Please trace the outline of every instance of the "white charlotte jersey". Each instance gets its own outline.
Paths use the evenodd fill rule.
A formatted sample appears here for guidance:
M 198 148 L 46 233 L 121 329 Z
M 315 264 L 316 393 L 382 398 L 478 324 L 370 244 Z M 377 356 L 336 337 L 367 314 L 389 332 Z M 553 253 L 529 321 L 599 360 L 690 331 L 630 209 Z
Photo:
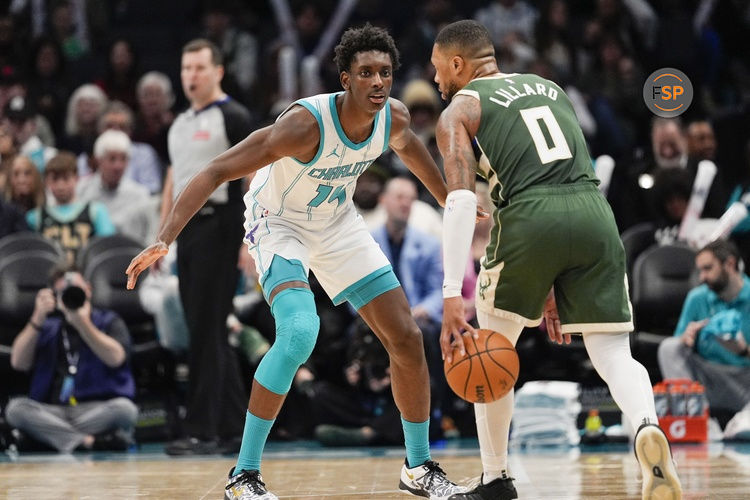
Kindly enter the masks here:
M 263 210 L 267 210 L 266 215 L 274 215 L 297 220 L 318 220 L 330 218 L 350 204 L 358 176 L 388 148 L 391 120 L 390 105 L 388 101 L 375 117 L 373 129 L 370 137 L 361 143 L 355 144 L 345 135 L 338 116 L 335 101 L 340 93 L 322 94 L 298 100 L 287 108 L 279 117 L 295 105 L 304 106 L 317 120 L 320 131 L 320 143 L 315 157 L 307 164 L 286 156 L 259 170 L 244 198 L 246 208 L 245 217 L 248 222 L 262 215 Z

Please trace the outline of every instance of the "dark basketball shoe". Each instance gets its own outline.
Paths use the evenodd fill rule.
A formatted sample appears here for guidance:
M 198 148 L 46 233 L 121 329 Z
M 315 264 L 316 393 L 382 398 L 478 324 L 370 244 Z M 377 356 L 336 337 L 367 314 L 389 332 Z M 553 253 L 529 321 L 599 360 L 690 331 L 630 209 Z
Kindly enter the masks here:
M 518 498 L 516 489 L 513 484 L 513 478 L 498 478 L 486 484 L 482 484 L 481 478 L 479 484 L 473 489 L 467 492 L 452 495 L 449 500 L 510 500 Z
M 233 477 L 234 467 L 230 470 L 228 480 L 225 489 L 224 500 L 278 500 L 278 497 L 266 489 L 265 484 L 259 471 L 254 471 L 245 470 Z
M 659 426 L 649 423 L 644 423 L 639 428 L 635 437 L 635 454 L 640 465 L 643 479 L 642 500 L 678 500 L 682 498 L 682 491 L 673 460 L 669 443 L 666 436 Z
M 410 469 L 406 460 L 401 472 L 401 478 L 399 484 L 399 489 L 413 495 L 428 498 L 432 500 L 446 500 L 456 493 L 464 492 L 466 488 L 462 486 L 458 486 L 447 478 L 443 470 L 439 467 L 438 463 L 428 459 L 424 464 Z

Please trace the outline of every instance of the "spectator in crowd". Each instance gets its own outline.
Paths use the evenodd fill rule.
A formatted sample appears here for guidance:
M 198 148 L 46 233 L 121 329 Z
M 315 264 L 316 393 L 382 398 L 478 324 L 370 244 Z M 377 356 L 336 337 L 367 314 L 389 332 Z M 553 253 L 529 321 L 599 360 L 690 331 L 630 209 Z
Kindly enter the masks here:
M 212 3 L 204 10 L 203 23 L 205 37 L 217 45 L 221 51 L 224 59 L 225 75 L 223 82 L 223 89 L 248 106 L 259 104 L 252 92 L 258 76 L 258 66 L 259 51 L 257 39 L 248 32 L 240 29 L 232 23 L 238 13 L 226 0 L 222 2 Z
M 77 187 L 77 194 L 80 202 L 100 202 L 106 207 L 112 221 L 119 233 L 123 231 L 128 224 L 132 213 L 139 211 L 148 202 L 150 194 L 147 188 L 124 175 L 129 163 L 131 147 L 131 142 L 126 133 L 118 130 L 106 130 L 97 139 L 94 145 L 94 155 L 97 166 L 96 173 L 81 179 Z
M 423 143 L 427 145 L 430 140 L 434 140 L 434 131 L 437 119 L 442 108 L 439 96 L 433 84 L 423 79 L 414 79 L 405 86 L 401 94 L 401 100 L 408 108 L 412 119 L 411 127 Z M 440 158 L 439 151 L 434 151 L 433 158 Z
M 0 67 L 3 75 L 18 74 L 23 70 L 23 49 L 20 34 L 13 17 L 4 12 L 0 17 Z
M 237 256 L 243 237 L 242 222 L 244 207 L 240 179 L 221 185 L 187 224 L 177 239 L 177 265 L 181 299 L 190 333 L 188 401 L 184 427 L 187 436 L 168 445 L 165 452 L 174 455 L 216 452 L 220 450 L 219 441 L 232 443 L 238 449 L 244 423 L 235 417 L 245 411 L 247 396 L 243 388 L 236 358 L 228 343 L 227 318 L 232 309 L 232 301 L 238 282 Z M 213 43 L 204 39 L 196 39 L 183 47 L 181 76 L 183 89 L 191 106 L 176 118 L 169 132 L 169 149 L 171 164 L 165 182 L 163 213 L 167 213 L 174 201 L 194 175 L 214 157 L 244 139 L 250 132 L 250 115 L 246 108 L 223 92 L 221 82 L 224 72 L 221 52 Z M 209 260 L 216 264 L 206 266 Z
M 137 58 L 131 43 L 126 38 L 116 38 L 110 46 L 107 64 L 104 77 L 95 82 L 102 89 L 110 100 L 119 101 L 131 108 L 136 106 L 136 86 L 139 76 Z
M 171 110 L 175 99 L 170 79 L 163 73 L 152 71 L 141 77 L 137 85 L 136 92 L 138 105 L 133 136 L 133 140 L 149 144 L 154 148 L 165 165 L 169 162 L 167 147 L 167 133 L 174 119 L 174 115 Z
M 697 120 L 689 124 L 684 135 L 684 140 L 678 138 L 676 123 L 667 123 L 662 126 L 657 126 L 656 135 L 658 147 L 654 151 L 654 155 L 657 160 L 657 167 L 653 172 L 653 192 L 651 198 L 654 209 L 653 216 L 657 226 L 661 228 L 675 226 L 679 226 L 686 212 L 699 164 L 703 160 L 715 161 L 716 143 L 711 125 L 706 120 Z M 720 218 L 726 207 L 728 195 L 725 183 L 725 176 L 721 168 L 718 168 L 709 190 L 700 216 L 706 218 Z
M 147 188 L 151 194 L 161 192 L 163 174 L 164 170 L 161 162 L 153 147 L 148 144 L 140 142 L 132 142 L 132 137 L 134 122 L 133 112 L 126 104 L 113 100 L 99 120 L 98 128 L 100 135 L 108 130 L 117 130 L 125 133 L 131 140 L 128 163 L 124 176 Z M 83 177 L 92 173 L 88 157 L 83 153 L 78 160 L 79 175 Z
M 389 173 L 375 162 L 360 176 L 356 184 L 353 200 L 359 212 L 363 217 L 369 230 L 373 231 L 386 223 L 387 215 L 383 205 L 379 203 L 381 195 L 389 178 Z M 409 226 L 439 239 L 441 235 L 442 221 L 440 214 L 429 204 L 416 198 L 412 204 L 408 222 Z
M 506 42 L 509 35 L 516 35 L 521 39 L 533 45 L 535 38 L 534 29 L 539 15 L 536 9 L 529 3 L 523 0 L 495 0 L 488 5 L 477 10 L 474 16 L 476 20 L 488 28 L 493 42 L 496 47 L 500 47 Z
M 11 234 L 22 231 L 26 231 L 29 229 L 22 212 L 17 208 L 0 197 L 0 240 L 4 237 Z
M 90 50 L 89 44 L 84 3 L 61 0 L 56 2 L 51 6 L 48 18 L 49 27 L 49 31 L 60 45 L 67 60 L 72 61 L 76 61 L 84 57 Z
M 571 28 L 567 3 L 562 0 L 550 0 L 546 5 L 541 13 L 535 30 L 537 54 L 551 65 L 559 78 L 558 84 L 569 84 L 578 73 L 578 57 L 572 26 Z
M 69 75 L 66 70 L 65 61 L 61 48 L 55 40 L 47 36 L 42 36 L 33 42 L 29 61 L 28 78 L 28 98 L 37 111 L 48 120 L 55 137 L 62 137 L 66 102 L 71 91 Z
M 5 199 L 12 204 L 24 214 L 31 210 L 44 205 L 45 199 L 44 188 L 41 175 L 36 167 L 28 157 L 19 155 L 14 158 L 11 164 L 9 175 L 8 183 L 5 190 Z
M 654 211 L 657 204 L 652 189 L 655 182 L 655 175 L 659 169 L 676 168 L 685 169 L 688 161 L 686 140 L 681 120 L 677 118 L 657 118 L 651 121 L 651 143 L 652 155 L 648 160 L 631 162 L 623 161 L 618 163 L 613 174 L 608 198 L 613 210 L 620 232 L 640 222 L 654 222 L 656 218 Z
M 695 257 L 701 285 L 690 291 L 685 301 L 674 336 L 661 341 L 658 350 L 658 360 L 660 369 L 664 378 L 686 378 L 700 382 L 706 389 L 706 396 L 711 409 L 735 412 L 743 411 L 750 414 L 750 300 L 750 279 L 741 270 L 739 253 L 733 242 L 718 239 L 702 248 Z
M 359 318 L 354 323 L 344 356 L 344 385 L 340 386 L 328 380 L 316 380 L 304 385 L 309 402 L 315 438 L 323 444 L 329 446 L 397 445 L 403 441 L 399 412 L 391 393 L 391 382 L 388 353 L 364 321 Z
M 50 287 L 37 292 L 34 309 L 28 322 L 14 340 L 11 349 L 11 364 L 14 369 L 31 373 L 29 397 L 18 397 L 10 401 L 5 411 L 8 423 L 37 440 L 43 442 L 66 454 L 75 450 L 108 449 L 125 450 L 132 442 L 132 433 L 138 413 L 134 403 L 135 385 L 129 366 L 130 340 L 128 329 L 122 319 L 113 311 L 93 308 L 91 304 L 91 286 L 80 273 L 62 268 L 54 270 Z
M 643 83 L 645 76 L 638 62 L 625 47 L 623 42 L 616 35 L 606 34 L 602 38 L 594 53 L 595 57 L 592 64 L 580 79 L 583 92 L 588 96 L 590 110 L 596 122 L 598 132 L 593 143 L 595 155 L 606 153 L 617 158 L 627 154 L 640 138 L 640 125 L 648 116 L 648 111 L 643 105 Z
M 89 239 L 95 236 L 108 236 L 114 234 L 116 231 L 105 206 L 97 202 L 82 202 L 75 199 L 76 187 L 78 179 L 75 155 L 68 152 L 61 152 L 51 159 L 45 170 L 44 177 L 45 185 L 50 197 L 43 206 L 30 210 L 26 215 L 28 225 L 34 230 L 41 233 L 45 237 L 58 242 L 65 252 L 68 263 L 74 263 L 78 251 L 88 243 Z
M 690 122 L 687 127 L 687 148 L 688 156 L 694 158 L 698 161 L 703 160 L 709 160 L 714 161 L 716 156 L 717 143 L 714 131 L 710 121 L 703 119 Z
M 686 143 L 688 159 L 686 171 L 691 187 L 697 173 L 698 165 L 701 161 L 706 160 L 717 162 L 716 156 L 717 142 L 712 124 L 708 120 L 702 119 L 691 121 L 686 128 Z M 729 195 L 728 182 L 729 172 L 725 171 L 723 165 L 717 164 L 717 172 L 708 194 L 702 215 L 704 217 L 717 218 L 721 216 L 725 209 Z
M 28 156 L 34 163 L 41 173 L 43 172 L 46 164 L 56 153 L 56 149 L 45 145 L 37 134 L 37 125 L 36 114 L 27 98 L 19 95 L 10 99 L 7 103 L 3 112 L 3 117 L 7 122 L 12 133 L 15 142 L 18 146 L 18 152 L 23 155 Z
M 17 154 L 17 147 L 11 129 L 10 124 L 0 121 L 0 192 L 4 193 L 8 184 L 12 162 Z
M 108 104 L 108 99 L 102 90 L 94 84 L 84 84 L 75 90 L 68 101 L 65 123 L 65 134 L 60 143 L 60 147 L 77 155 L 83 153 L 90 154 L 93 150 L 93 145 L 98 135 L 98 121 Z

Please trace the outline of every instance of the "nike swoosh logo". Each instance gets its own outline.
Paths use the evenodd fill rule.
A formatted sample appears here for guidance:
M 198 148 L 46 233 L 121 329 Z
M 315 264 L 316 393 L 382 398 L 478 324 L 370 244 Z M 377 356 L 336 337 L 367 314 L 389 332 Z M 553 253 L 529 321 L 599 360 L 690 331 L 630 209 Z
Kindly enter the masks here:
M 407 470 L 405 471 L 407 476 L 410 480 L 415 480 L 414 475 L 413 475 Z

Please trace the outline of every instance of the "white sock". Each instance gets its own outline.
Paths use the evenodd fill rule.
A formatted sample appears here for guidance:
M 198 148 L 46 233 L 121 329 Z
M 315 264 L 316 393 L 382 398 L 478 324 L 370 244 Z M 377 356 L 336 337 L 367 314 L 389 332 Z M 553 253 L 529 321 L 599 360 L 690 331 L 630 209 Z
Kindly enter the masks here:
M 512 390 L 506 396 L 494 402 L 481 404 L 477 402 L 474 406 L 483 472 L 482 481 L 485 485 L 495 479 L 507 474 L 507 455 L 510 425 L 512 416 L 514 397 L 514 391 Z
M 483 470 L 482 483 L 486 484 L 497 478 L 507 478 L 507 461 L 509 432 L 513 409 L 514 397 L 514 392 L 512 389 L 506 396 L 494 402 L 482 404 L 478 403 L 474 405 L 478 437 Z M 516 322 L 494 316 L 478 311 L 477 318 L 480 327 L 490 329 L 504 335 L 515 346 L 524 326 Z
M 585 333 L 583 337 L 584 343 L 590 358 L 597 372 L 606 383 L 613 398 L 621 410 L 629 420 L 635 431 L 645 419 L 653 423 L 658 422 L 655 410 L 652 386 L 647 370 L 638 362 L 632 358 L 630 347 L 629 333 L 606 333 Z

